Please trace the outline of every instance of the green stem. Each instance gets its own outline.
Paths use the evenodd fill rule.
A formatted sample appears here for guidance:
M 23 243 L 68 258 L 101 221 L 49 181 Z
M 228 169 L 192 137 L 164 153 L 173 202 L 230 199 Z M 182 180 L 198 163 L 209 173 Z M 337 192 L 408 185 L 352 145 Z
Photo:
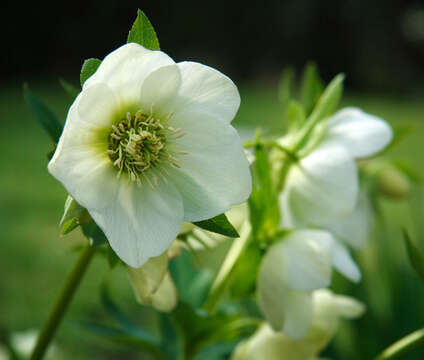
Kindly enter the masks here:
M 412 332 L 412 333 L 397 341 L 384 350 L 380 355 L 375 358 L 375 360 L 382 360 L 393 359 L 424 343 L 424 328 L 423 328 Z
M 45 353 L 58 328 L 63 317 L 77 288 L 81 281 L 96 250 L 94 246 L 88 245 L 82 252 L 68 277 L 47 319 L 38 337 L 36 345 L 32 353 L 30 360 L 41 360 Z

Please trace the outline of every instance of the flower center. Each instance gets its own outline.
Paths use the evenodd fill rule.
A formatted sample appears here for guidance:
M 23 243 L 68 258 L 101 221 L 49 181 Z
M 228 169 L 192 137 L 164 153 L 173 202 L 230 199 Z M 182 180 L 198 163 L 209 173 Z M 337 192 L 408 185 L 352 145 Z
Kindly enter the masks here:
M 142 177 L 146 178 L 150 185 L 152 184 L 149 178 L 146 174 L 147 170 L 152 169 L 162 162 L 167 162 L 174 166 L 179 167 L 178 160 L 172 156 L 166 146 L 170 133 L 174 135 L 179 131 L 167 126 L 167 121 L 162 124 L 160 119 L 155 118 L 152 114 L 148 115 L 140 110 L 133 115 L 129 112 L 117 123 L 113 125 L 109 138 L 109 143 L 108 154 L 114 166 L 118 168 L 118 179 L 123 172 L 127 172 L 132 181 L 136 181 L 140 186 Z M 157 183 L 157 176 L 152 174 L 153 183 Z M 162 172 L 158 169 L 158 175 L 164 177 Z

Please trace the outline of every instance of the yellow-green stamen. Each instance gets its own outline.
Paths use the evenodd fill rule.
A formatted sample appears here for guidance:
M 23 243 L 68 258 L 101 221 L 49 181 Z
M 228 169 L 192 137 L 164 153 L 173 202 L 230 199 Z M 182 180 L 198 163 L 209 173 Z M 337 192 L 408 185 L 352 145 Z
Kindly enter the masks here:
M 152 173 L 152 179 L 146 174 L 147 170 L 157 168 L 160 163 L 168 163 L 176 167 L 179 167 L 178 159 L 171 154 L 167 146 L 167 142 L 170 137 L 175 139 L 175 135 L 182 136 L 180 129 L 176 129 L 167 126 L 168 121 L 155 118 L 152 114 L 148 115 L 139 110 L 134 116 L 128 112 L 125 118 L 121 119 L 113 125 L 109 137 L 109 143 L 108 154 L 114 166 L 118 168 L 118 178 L 123 173 L 127 173 L 130 179 L 141 185 L 142 179 L 146 179 L 151 187 L 157 184 L 158 179 L 156 175 Z M 157 174 L 163 178 L 163 173 L 159 168 Z

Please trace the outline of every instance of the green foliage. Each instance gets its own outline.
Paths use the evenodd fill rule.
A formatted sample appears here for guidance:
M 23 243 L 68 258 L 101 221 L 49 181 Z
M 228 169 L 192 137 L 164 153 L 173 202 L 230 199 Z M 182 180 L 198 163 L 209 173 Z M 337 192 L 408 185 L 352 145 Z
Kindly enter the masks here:
M 404 230 L 403 233 L 405 243 L 409 259 L 412 266 L 422 281 L 424 282 L 424 257 L 420 251 L 418 247 L 411 238 L 406 230 Z
M 36 97 L 29 88 L 26 83 L 24 86 L 24 97 L 26 102 L 34 116 L 40 124 L 48 134 L 55 144 L 59 139 L 62 132 L 63 126 L 56 116 L 49 108 L 49 107 Z
M 306 116 L 305 111 L 301 104 L 297 101 L 293 99 L 288 102 L 288 104 L 286 108 L 285 115 L 286 123 L 287 121 L 289 131 L 299 130 L 304 124 L 306 120 Z
M 81 87 L 84 85 L 85 81 L 93 75 L 101 64 L 101 60 L 94 58 L 90 58 L 85 60 L 82 66 L 80 74 L 80 81 Z
M 316 121 L 320 120 L 331 115 L 336 109 L 341 99 L 343 91 L 344 74 L 339 74 L 329 83 L 322 94 L 319 98 L 317 104 L 311 113 L 311 117 Z
M 62 78 L 59 78 L 59 81 L 61 85 L 65 91 L 69 96 L 72 100 L 74 100 L 80 92 L 81 90 Z
M 203 229 L 219 234 L 232 238 L 240 237 L 238 233 L 231 223 L 230 223 L 225 214 L 221 214 L 213 218 L 206 220 L 197 222 L 193 222 L 193 224 Z
M 283 107 L 283 109 L 285 109 L 289 101 L 292 97 L 293 96 L 295 76 L 295 71 L 293 67 L 288 67 L 283 70 L 280 80 L 278 90 L 278 98 L 281 103 L 282 103 Z
M 81 219 L 89 217 L 89 216 L 85 208 L 78 204 L 72 197 L 68 195 L 65 203 L 64 212 L 63 216 L 60 222 L 61 235 L 65 235 L 69 233 L 80 225 Z
M 194 264 L 193 258 L 187 251 L 183 251 L 181 255 L 170 261 L 169 265 L 169 269 L 178 291 L 179 299 L 194 307 L 198 307 L 202 306 L 206 299 L 212 282 L 213 276 L 210 270 L 200 269 Z
M 84 235 L 88 238 L 90 242 L 92 242 L 93 246 L 98 246 L 107 243 L 107 239 L 104 233 L 103 232 L 94 221 L 90 222 L 82 225 L 81 227 Z
M 160 50 L 160 45 L 155 31 L 152 25 L 145 14 L 140 10 L 138 10 L 136 19 L 128 35 L 127 43 L 133 42 L 141 45 L 148 49 L 153 50 Z
M 253 237 L 261 241 L 271 236 L 277 229 L 280 219 L 277 191 L 272 181 L 271 166 L 268 153 L 262 145 L 259 144 L 255 146 L 255 161 L 251 167 L 253 183 L 252 193 L 248 201 L 250 214 L 250 219 L 252 226 L 252 231 Z
M 246 248 L 235 265 L 231 279 L 230 288 L 230 293 L 232 298 L 240 299 L 244 299 L 254 294 L 255 292 L 258 272 L 262 257 L 262 252 L 257 243 L 251 242 Z
M 300 101 L 307 115 L 311 113 L 312 110 L 316 104 L 323 91 L 324 87 L 323 81 L 320 78 L 317 66 L 314 62 L 308 62 L 303 73 L 300 88 Z

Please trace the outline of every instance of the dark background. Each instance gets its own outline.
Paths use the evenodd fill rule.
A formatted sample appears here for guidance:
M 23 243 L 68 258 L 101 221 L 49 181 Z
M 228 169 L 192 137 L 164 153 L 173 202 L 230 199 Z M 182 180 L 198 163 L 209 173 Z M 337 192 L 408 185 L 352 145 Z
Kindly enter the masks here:
M 206 63 L 223 71 L 239 81 L 255 79 L 277 79 L 283 66 L 293 65 L 300 69 L 311 58 L 319 64 L 323 76 L 327 80 L 340 71 L 348 74 L 347 82 L 349 87 L 355 90 L 402 92 L 417 89 L 424 80 L 424 1 L 367 0 L 329 1 L 299 0 L 251 2 L 221 0 L 208 2 L 191 0 L 185 1 L 100 1 L 43 2 L 24 3 L 17 1 L 3 5 L 2 36 L 1 79 L 21 82 L 28 79 L 63 76 L 72 79 L 78 74 L 83 59 L 90 57 L 102 58 L 112 50 L 125 42 L 130 23 L 135 19 L 137 8 L 143 9 L 156 28 L 162 49 L 178 61 L 190 59 Z

